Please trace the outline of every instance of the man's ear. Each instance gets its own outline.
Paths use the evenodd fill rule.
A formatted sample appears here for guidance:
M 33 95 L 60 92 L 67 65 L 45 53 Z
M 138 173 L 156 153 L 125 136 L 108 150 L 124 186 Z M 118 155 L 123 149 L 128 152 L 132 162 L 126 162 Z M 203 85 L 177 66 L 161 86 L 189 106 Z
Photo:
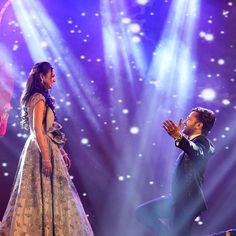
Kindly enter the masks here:
M 198 122 L 197 125 L 198 128 L 202 130 L 203 126 L 203 123 L 202 122 Z
M 43 80 L 43 74 L 41 72 L 40 77 L 40 79 Z

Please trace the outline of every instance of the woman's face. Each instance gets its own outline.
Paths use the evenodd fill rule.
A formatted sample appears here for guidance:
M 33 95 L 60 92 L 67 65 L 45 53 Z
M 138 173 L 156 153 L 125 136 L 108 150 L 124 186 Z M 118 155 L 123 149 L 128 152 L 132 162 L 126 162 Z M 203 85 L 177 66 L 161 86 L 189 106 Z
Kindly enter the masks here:
M 51 71 L 50 69 L 46 75 L 42 75 L 41 73 L 41 79 L 43 84 L 47 89 L 51 89 L 56 81 L 55 74 L 54 70 L 52 69 Z

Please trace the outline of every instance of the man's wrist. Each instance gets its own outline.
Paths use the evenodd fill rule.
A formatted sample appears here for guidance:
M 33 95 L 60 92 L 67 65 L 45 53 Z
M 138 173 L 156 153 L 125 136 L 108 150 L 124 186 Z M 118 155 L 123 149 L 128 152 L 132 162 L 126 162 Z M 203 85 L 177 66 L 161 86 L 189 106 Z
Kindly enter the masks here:
M 183 136 L 181 132 L 178 136 L 174 137 L 175 142 L 179 142 L 182 138 Z

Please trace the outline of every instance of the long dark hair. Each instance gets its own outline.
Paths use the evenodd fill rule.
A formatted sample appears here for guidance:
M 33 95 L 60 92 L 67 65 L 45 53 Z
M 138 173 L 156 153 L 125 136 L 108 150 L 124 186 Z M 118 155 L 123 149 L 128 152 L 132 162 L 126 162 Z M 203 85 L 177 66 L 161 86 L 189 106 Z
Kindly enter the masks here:
M 46 106 L 50 107 L 54 113 L 55 115 L 55 103 L 54 98 L 50 95 L 48 90 L 43 84 L 41 80 L 40 75 L 41 74 L 45 76 L 50 70 L 53 71 L 53 68 L 50 63 L 46 62 L 37 62 L 33 67 L 31 71 L 27 80 L 26 85 L 23 91 L 21 98 L 21 127 L 25 129 L 29 129 L 29 121 L 27 107 L 29 101 L 32 95 L 36 93 L 38 93 L 42 94 L 45 98 L 46 102 Z

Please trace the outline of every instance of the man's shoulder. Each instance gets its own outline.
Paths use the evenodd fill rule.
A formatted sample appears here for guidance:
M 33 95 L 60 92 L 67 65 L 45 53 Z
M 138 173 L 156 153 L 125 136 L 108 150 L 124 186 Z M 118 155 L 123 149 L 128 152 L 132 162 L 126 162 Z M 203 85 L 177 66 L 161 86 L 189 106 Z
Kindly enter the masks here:
M 209 152 L 213 154 L 215 150 L 215 147 L 211 140 L 204 135 L 200 135 L 198 136 L 192 140 L 193 142 L 198 143 L 204 145 L 208 150 L 209 148 Z
M 202 134 L 200 135 L 199 135 L 192 140 L 192 141 L 196 142 L 194 141 L 200 141 L 208 143 L 212 143 L 212 142 L 209 138 Z

